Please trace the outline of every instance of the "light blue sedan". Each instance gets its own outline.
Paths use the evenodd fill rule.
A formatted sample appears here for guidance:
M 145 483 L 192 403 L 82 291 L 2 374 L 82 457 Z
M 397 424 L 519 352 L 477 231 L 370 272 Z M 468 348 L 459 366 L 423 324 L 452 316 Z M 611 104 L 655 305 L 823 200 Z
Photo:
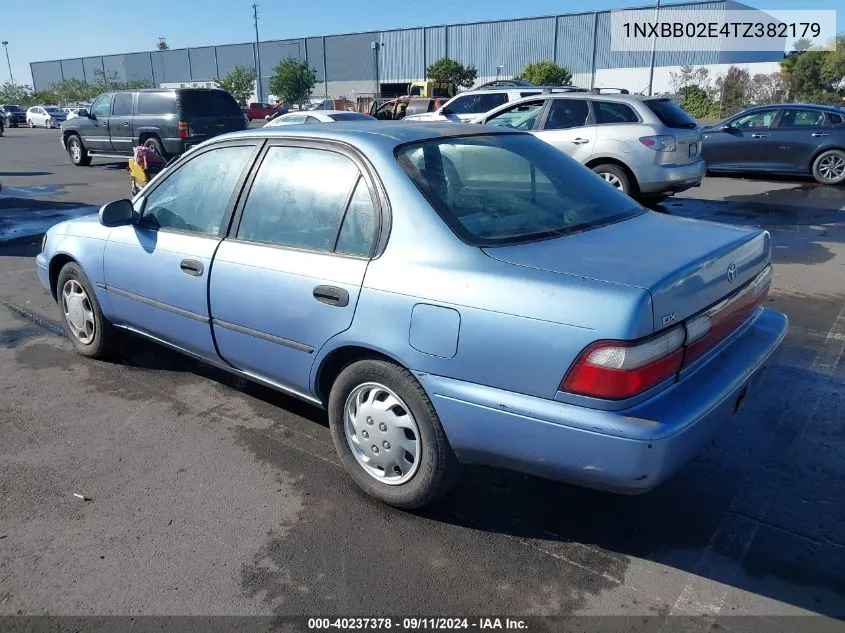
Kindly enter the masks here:
M 134 199 L 108 203 L 96 215 L 60 223 L 47 232 L 37 263 L 38 278 L 58 302 L 71 341 L 81 354 L 101 358 L 114 352 L 117 332 L 129 331 L 326 408 L 337 453 L 354 481 L 370 495 L 401 508 L 421 508 L 449 490 L 464 462 L 496 465 L 595 488 L 627 493 L 645 492 L 663 481 L 706 445 L 761 382 L 787 332 L 787 317 L 763 306 L 772 278 L 770 237 L 767 232 L 676 218 L 648 211 L 564 154 L 527 133 L 459 124 L 353 122 L 245 131 L 216 138 L 192 150 L 158 176 Z

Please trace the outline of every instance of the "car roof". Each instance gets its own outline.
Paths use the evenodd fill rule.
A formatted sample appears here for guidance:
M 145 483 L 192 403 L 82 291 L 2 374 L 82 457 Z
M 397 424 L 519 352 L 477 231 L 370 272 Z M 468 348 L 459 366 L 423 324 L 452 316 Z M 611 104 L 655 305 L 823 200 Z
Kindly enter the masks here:
M 526 134 L 520 131 L 498 128 L 494 130 L 486 126 L 448 122 L 428 122 L 358 120 L 337 122 L 331 125 L 309 124 L 290 126 L 257 128 L 226 134 L 213 140 L 258 137 L 288 137 L 320 139 L 341 141 L 354 145 L 375 143 L 390 148 L 407 143 L 426 140 L 432 140 L 463 136 L 476 136 L 496 134 Z
M 735 114 L 741 114 L 745 112 L 751 112 L 764 109 L 797 108 L 811 109 L 815 110 L 826 111 L 841 114 L 842 112 L 841 108 L 831 105 L 815 104 L 795 102 L 793 103 L 782 103 L 766 104 L 752 107 Z

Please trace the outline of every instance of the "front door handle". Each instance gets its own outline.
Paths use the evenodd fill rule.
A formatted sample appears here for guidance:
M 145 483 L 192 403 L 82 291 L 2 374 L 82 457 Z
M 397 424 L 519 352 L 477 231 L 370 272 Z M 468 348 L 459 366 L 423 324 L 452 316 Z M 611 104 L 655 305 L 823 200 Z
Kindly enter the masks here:
M 202 263 L 195 260 L 185 259 L 180 262 L 180 269 L 186 274 L 193 276 L 202 276 L 204 271 L 204 267 Z
M 123 124 L 123 126 L 127 126 L 127 128 L 130 124 L 130 122 L 128 121 L 124 121 Z
M 763 138 L 768 137 L 768 134 L 762 134 L 756 133 L 751 135 L 753 139 L 754 138 Z
M 590 142 L 589 139 L 586 139 L 578 137 L 578 138 L 573 139 L 571 142 L 574 144 L 578 145 L 588 143 Z
M 822 133 L 816 132 L 811 134 L 812 137 L 826 137 L 830 135 L 827 133 Z
M 314 288 L 313 295 L 316 300 L 325 304 L 338 307 L 346 307 L 349 303 L 349 293 L 344 289 L 332 286 L 322 285 Z

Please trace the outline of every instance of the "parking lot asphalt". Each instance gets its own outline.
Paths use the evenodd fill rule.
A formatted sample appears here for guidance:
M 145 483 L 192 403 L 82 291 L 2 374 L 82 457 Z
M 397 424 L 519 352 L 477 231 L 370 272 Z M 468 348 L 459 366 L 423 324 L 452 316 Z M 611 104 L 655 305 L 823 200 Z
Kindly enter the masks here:
M 129 193 L 124 165 L 99 162 L 88 168 L 73 167 L 59 146 L 56 130 L 11 129 L 0 141 L 0 445 L 0 614 L 328 614 L 691 615 L 706 629 L 718 615 L 758 615 L 774 624 L 781 615 L 816 614 L 845 617 L 845 248 L 845 187 L 823 188 L 807 181 L 706 178 L 701 186 L 664 203 L 660 210 L 675 215 L 765 228 L 772 232 L 776 270 L 770 304 L 788 313 L 792 327 L 780 362 L 762 388 L 710 447 L 667 483 L 642 497 L 615 496 L 504 471 L 469 467 L 455 492 L 437 506 L 415 514 L 391 509 L 362 495 L 340 467 L 322 411 L 137 339 L 125 337 L 122 361 L 108 364 L 79 357 L 60 333 L 58 310 L 35 278 L 34 261 L 45 226 Z

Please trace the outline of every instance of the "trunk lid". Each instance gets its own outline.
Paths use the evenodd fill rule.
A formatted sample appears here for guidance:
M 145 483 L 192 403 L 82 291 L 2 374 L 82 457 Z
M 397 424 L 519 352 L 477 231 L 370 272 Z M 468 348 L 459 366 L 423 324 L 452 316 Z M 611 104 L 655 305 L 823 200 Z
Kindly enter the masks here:
M 483 248 L 486 255 L 506 263 L 644 289 L 651 293 L 655 331 L 679 322 L 705 309 L 753 279 L 770 261 L 770 238 L 768 232 L 648 212 L 625 221 L 580 233 L 528 244 Z

